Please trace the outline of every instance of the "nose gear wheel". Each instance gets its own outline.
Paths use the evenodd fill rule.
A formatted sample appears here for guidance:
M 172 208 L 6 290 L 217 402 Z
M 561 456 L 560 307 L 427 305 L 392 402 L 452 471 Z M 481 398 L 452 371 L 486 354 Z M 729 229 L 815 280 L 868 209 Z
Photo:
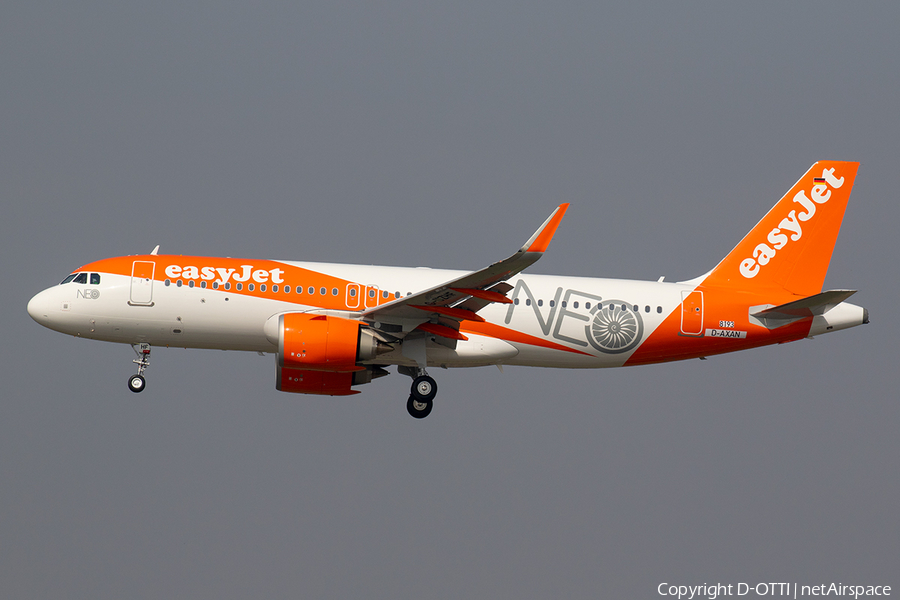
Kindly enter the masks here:
M 150 354 L 151 350 L 150 344 L 146 343 L 142 343 L 137 345 L 131 345 L 138 358 L 132 361 L 139 366 L 137 374 L 130 376 L 128 380 L 128 387 L 133 393 L 138 393 L 144 390 L 146 386 L 146 381 L 143 373 L 149 365 Z
M 145 385 L 145 378 L 141 375 L 136 375 L 131 376 L 128 381 L 128 387 L 132 392 L 139 393 L 144 389 Z

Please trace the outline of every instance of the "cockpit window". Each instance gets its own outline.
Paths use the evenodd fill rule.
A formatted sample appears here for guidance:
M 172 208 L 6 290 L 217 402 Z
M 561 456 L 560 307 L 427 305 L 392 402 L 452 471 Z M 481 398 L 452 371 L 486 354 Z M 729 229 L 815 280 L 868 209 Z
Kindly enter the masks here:
M 72 282 L 79 284 L 83 284 L 87 283 L 87 273 L 79 273 Z
M 100 283 L 100 274 L 96 273 L 91 273 L 90 276 L 90 284 L 93 285 L 99 285 Z
M 72 274 L 68 276 L 61 282 L 60 281 L 60 285 L 66 284 L 72 281 L 78 275 L 76 274 Z

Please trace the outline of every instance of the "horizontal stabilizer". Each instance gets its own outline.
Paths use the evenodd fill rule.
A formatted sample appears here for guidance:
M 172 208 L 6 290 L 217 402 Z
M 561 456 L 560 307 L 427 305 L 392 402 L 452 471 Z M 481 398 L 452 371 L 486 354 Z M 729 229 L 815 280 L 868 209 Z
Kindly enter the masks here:
M 792 320 L 824 314 L 854 294 L 857 290 L 830 290 L 799 300 L 751 313 L 752 317 L 759 319 Z

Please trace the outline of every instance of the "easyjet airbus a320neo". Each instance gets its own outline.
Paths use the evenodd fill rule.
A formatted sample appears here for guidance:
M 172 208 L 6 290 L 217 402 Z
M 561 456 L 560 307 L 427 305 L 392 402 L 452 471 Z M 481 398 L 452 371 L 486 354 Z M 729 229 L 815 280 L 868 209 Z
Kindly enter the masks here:
M 143 391 L 152 345 L 276 353 L 276 388 L 280 391 L 331 396 L 357 394 L 356 387 L 388 374 L 388 365 L 413 379 L 406 410 L 419 419 L 430 414 L 438 385 L 425 369 L 506 365 L 567 368 L 619 367 L 697 358 L 810 337 L 869 322 L 866 309 L 846 302 L 854 290 L 821 290 L 859 163 L 817 162 L 714 269 L 696 279 L 680 282 L 657 282 L 521 274 L 542 256 L 569 206 L 562 203 L 514 255 L 475 272 L 428 269 L 156 254 L 108 258 L 79 268 L 60 283 L 35 295 L 28 304 L 29 315 L 41 325 L 73 336 L 133 345 L 138 371 L 127 380 L 131 392 Z

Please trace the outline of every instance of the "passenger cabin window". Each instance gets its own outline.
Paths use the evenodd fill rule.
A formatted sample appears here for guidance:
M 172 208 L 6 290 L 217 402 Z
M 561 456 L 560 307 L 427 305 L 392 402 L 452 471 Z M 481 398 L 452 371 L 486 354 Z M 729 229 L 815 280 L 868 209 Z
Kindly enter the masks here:
M 91 273 L 90 276 L 90 284 L 93 285 L 99 285 L 101 280 L 100 274 L 96 273 Z
M 86 273 L 81 273 L 77 275 L 73 281 L 78 284 L 86 284 L 87 282 L 87 278 L 88 274 Z
M 59 284 L 61 285 L 66 284 L 73 281 L 76 278 L 77 274 L 72 274 L 68 276 Z

